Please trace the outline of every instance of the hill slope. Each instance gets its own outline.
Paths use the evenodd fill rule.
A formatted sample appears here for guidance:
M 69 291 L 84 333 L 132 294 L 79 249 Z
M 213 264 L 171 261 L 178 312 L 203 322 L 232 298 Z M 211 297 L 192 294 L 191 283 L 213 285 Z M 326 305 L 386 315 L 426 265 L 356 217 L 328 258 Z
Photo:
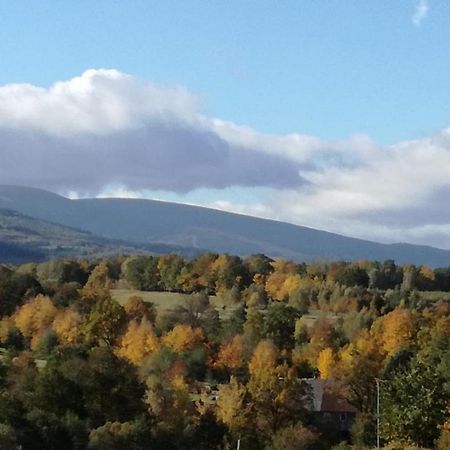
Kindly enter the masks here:
M 146 253 L 166 253 L 172 251 L 178 251 L 182 253 L 186 253 L 185 249 L 159 245 L 135 245 L 121 241 L 96 236 L 88 232 L 30 217 L 16 211 L 0 208 L 0 263 L 9 263 L 16 264 L 31 261 L 40 261 L 63 257 L 85 257 L 89 258 L 121 254 Z
M 37 261 L 67 256 L 88 257 L 107 255 L 127 250 L 131 252 L 137 250 L 103 238 L 96 237 L 87 232 L 55 224 L 39 219 L 33 218 L 12 210 L 0 209 L 0 263 L 19 263 L 32 260 Z
M 95 199 L 71 200 L 42 190 L 23 187 L 0 186 L 0 208 L 12 209 L 30 216 L 62 225 L 86 231 L 98 236 L 130 242 L 138 246 L 158 243 L 167 245 L 200 248 L 220 252 L 226 252 L 243 256 L 254 253 L 262 252 L 274 257 L 285 257 L 300 261 L 309 261 L 319 259 L 342 259 L 346 260 L 365 259 L 378 260 L 393 259 L 400 263 L 426 264 L 434 267 L 450 265 L 450 251 L 424 246 L 401 244 L 388 245 L 346 237 L 335 234 L 295 225 L 192 206 L 149 200 L 117 199 Z

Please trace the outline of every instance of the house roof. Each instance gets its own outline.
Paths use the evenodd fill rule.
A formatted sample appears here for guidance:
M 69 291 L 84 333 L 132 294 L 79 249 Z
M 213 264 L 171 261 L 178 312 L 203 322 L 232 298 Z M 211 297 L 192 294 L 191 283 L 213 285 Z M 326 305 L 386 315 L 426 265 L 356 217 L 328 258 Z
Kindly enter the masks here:
M 310 386 L 311 390 L 312 402 L 311 409 L 315 412 L 337 412 L 342 413 L 346 412 L 350 413 L 357 412 L 345 399 L 339 396 L 337 389 L 337 384 L 335 380 L 312 379 L 305 379 L 304 381 Z

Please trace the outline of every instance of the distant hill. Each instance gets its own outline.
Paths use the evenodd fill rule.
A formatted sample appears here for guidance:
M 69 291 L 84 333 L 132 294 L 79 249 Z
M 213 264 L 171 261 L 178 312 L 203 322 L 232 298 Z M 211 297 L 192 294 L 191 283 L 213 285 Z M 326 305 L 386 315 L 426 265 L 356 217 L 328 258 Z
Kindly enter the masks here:
M 0 208 L 14 210 L 34 218 L 91 233 L 96 236 L 130 243 L 138 248 L 149 245 L 164 245 L 168 248 L 182 248 L 192 251 L 203 249 L 219 252 L 226 252 L 243 256 L 255 253 L 264 253 L 270 256 L 290 258 L 297 261 L 328 260 L 355 260 L 359 259 L 380 260 L 393 259 L 399 263 L 427 264 L 433 267 L 450 265 L 450 251 L 424 246 L 405 244 L 388 245 L 343 236 L 336 234 L 281 222 L 262 219 L 193 206 L 150 200 L 122 199 L 94 199 L 72 200 L 38 189 L 10 186 L 0 186 Z
M 185 254 L 185 249 L 161 245 L 137 245 L 116 240 L 96 236 L 88 232 L 65 226 L 59 225 L 24 215 L 16 211 L 0 208 L 0 263 L 7 263 L 16 264 L 31 261 L 37 262 L 62 257 L 84 257 L 88 258 L 106 256 L 117 254 L 152 253 L 166 253 L 172 251 L 178 251 Z

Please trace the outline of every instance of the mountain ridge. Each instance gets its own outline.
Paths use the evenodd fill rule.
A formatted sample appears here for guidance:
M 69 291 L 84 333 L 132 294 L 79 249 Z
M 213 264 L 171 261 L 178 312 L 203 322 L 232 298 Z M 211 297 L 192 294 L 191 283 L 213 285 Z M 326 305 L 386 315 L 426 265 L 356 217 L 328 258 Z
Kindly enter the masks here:
M 282 257 L 300 261 L 325 260 L 352 260 L 363 259 L 380 260 L 393 259 L 399 263 L 426 264 L 434 267 L 450 265 L 450 251 L 427 246 L 402 243 L 384 244 L 269 219 L 265 219 L 201 207 L 157 200 L 105 198 L 72 200 L 41 189 L 18 186 L 0 186 L 0 208 L 11 209 L 35 218 L 89 232 L 97 236 L 129 242 L 135 245 L 161 244 L 209 250 L 222 253 L 226 252 L 243 256 L 255 253 L 265 253 L 272 257 Z

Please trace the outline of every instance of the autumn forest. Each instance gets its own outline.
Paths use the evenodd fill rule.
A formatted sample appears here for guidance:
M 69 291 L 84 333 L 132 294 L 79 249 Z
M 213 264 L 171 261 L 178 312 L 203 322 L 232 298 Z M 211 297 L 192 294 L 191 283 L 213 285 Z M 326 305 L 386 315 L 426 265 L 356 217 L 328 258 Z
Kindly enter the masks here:
M 426 266 L 396 265 L 393 261 L 323 262 L 299 264 L 286 260 L 275 260 L 259 254 L 243 258 L 226 254 L 205 253 L 188 260 L 177 255 L 117 257 L 99 260 L 63 259 L 49 262 L 0 267 L 0 449 L 48 450 L 199 449 L 283 450 L 370 449 L 379 446 L 388 449 L 450 449 L 450 268 L 432 269 Z

